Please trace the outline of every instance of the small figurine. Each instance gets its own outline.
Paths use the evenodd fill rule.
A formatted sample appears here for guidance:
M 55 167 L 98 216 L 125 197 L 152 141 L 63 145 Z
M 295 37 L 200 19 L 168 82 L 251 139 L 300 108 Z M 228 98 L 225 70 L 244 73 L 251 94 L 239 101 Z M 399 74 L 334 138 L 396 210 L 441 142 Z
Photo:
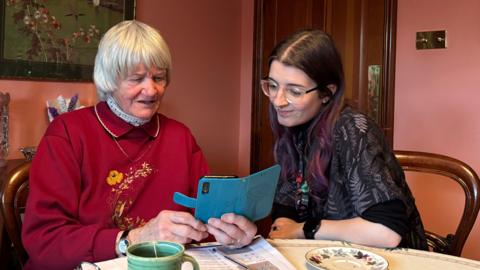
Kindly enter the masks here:
M 51 122 L 52 122 L 54 118 L 63 113 L 72 111 L 84 107 L 79 105 L 78 98 L 78 94 L 75 94 L 72 98 L 68 99 L 63 98 L 63 96 L 59 96 L 54 100 L 50 100 L 46 102 L 47 104 L 47 110 L 50 123 Z

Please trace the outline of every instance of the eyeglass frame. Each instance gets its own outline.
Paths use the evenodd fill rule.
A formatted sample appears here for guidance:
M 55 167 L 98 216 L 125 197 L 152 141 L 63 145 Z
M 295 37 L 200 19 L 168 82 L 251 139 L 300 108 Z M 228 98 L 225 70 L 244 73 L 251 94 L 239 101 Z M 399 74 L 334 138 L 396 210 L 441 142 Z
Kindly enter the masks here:
M 270 83 L 270 79 L 267 77 L 266 77 L 260 80 L 260 86 L 262 90 L 266 97 L 273 98 L 277 96 L 272 96 L 266 93 L 262 85 L 264 83 Z M 303 98 L 303 94 L 304 95 L 309 93 L 313 91 L 319 90 L 322 88 L 318 85 L 305 91 L 301 94 Z M 289 104 L 296 103 L 294 102 L 285 96 L 285 98 Z M 328 94 L 326 94 L 330 96 L 332 95 L 328 88 L 327 87 L 328 92 L 327 90 Z M 278 95 L 278 92 L 277 93 Z

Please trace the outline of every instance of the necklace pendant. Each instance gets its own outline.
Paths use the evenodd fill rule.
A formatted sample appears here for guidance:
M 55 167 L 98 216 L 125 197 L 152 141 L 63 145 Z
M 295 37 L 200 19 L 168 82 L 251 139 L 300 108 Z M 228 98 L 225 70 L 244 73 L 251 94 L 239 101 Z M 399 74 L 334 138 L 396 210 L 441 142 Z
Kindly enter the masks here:
M 116 138 L 114 137 L 112 137 L 117 147 L 126 158 L 132 163 L 134 163 L 138 161 L 146 155 L 144 154 L 147 154 L 151 148 L 154 142 L 154 140 L 149 141 L 143 151 L 140 150 L 140 152 L 136 154 L 136 157 L 132 158 L 125 150 L 120 144 Z
M 301 184 L 303 180 L 303 178 L 301 174 L 297 174 L 295 181 L 297 184 Z

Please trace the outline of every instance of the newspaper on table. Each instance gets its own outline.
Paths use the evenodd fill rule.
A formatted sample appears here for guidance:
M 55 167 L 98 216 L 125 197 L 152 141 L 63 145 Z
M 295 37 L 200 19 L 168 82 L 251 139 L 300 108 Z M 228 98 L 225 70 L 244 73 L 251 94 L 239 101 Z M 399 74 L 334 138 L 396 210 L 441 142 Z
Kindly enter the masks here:
M 251 244 L 243 248 L 233 249 L 228 247 L 222 246 L 217 243 L 205 243 L 194 245 L 189 245 L 186 250 L 186 253 L 194 257 L 199 264 L 200 269 L 227 270 L 237 270 L 241 269 L 258 270 L 295 270 L 295 268 L 282 254 L 263 238 L 258 235 Z M 96 264 L 103 270 L 127 270 L 128 266 L 126 257 L 115 259 L 98 263 Z M 184 263 L 181 270 L 189 270 L 194 268 L 188 263 Z
M 200 269 L 209 269 L 236 270 L 240 269 L 259 270 L 295 270 L 295 268 L 280 252 L 271 245 L 262 237 L 258 237 L 249 245 L 242 248 L 234 249 L 213 243 L 208 243 L 190 247 L 186 251 L 186 253 L 194 257 L 197 261 L 199 263 Z M 182 270 L 192 269 L 190 264 L 184 264 Z

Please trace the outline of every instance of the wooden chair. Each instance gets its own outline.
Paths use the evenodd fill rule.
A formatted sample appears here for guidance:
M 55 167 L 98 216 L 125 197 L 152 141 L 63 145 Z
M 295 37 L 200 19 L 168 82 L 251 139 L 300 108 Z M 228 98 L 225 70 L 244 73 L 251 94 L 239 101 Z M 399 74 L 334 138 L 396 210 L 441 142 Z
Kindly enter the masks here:
M 22 268 L 28 258 L 28 256 L 23 246 L 21 239 L 21 234 L 22 220 L 25 209 L 29 186 L 28 183 L 30 166 L 31 162 L 27 161 L 9 172 L 5 180 L 4 187 L 1 194 L 1 210 L 6 230 Z
M 479 190 L 480 182 L 479 178 L 473 169 L 463 162 L 453 158 L 437 154 L 409 151 L 395 151 L 395 155 L 400 164 L 405 171 L 411 171 L 429 173 L 445 176 L 458 182 L 464 190 L 465 196 L 465 205 L 461 219 L 457 228 L 454 234 L 449 234 L 444 237 L 432 232 L 426 232 L 428 244 L 434 251 L 457 256 L 461 256 L 462 249 L 471 230 L 475 222 L 480 206 Z

